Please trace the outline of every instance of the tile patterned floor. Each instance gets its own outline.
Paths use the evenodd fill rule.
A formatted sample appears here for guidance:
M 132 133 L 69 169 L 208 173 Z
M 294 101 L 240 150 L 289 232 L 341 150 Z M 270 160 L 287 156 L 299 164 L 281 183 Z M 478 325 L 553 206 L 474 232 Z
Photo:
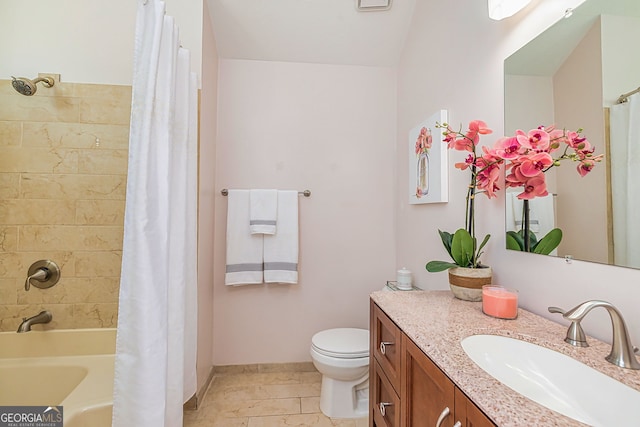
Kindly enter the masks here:
M 223 369 L 218 368 L 211 384 L 198 410 L 185 411 L 184 420 L 184 427 L 342 427 L 365 427 L 369 425 L 366 418 L 353 420 L 339 419 L 330 419 L 322 414 L 319 407 L 321 376 L 310 364 L 254 365 L 239 368 Z

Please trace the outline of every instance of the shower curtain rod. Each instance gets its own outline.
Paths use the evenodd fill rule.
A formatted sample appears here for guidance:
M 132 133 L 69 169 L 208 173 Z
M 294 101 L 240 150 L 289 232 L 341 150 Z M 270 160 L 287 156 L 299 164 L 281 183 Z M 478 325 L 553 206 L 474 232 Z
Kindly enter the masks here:
M 300 195 L 302 195 L 305 197 L 310 197 L 311 195 L 311 191 L 309 190 L 306 190 L 302 191 L 298 191 L 299 196 Z M 225 188 L 221 190 L 221 194 L 224 196 L 228 196 L 228 189 Z
M 640 93 L 640 87 L 638 87 L 638 88 L 628 93 L 623 94 L 617 99 L 616 104 L 620 104 L 628 101 L 628 99 L 627 98 L 632 95 L 638 93 Z

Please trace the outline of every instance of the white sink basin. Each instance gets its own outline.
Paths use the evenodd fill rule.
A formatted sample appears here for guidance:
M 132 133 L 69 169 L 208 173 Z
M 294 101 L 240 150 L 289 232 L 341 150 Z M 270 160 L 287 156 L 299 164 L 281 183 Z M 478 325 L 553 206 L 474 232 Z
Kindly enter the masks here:
M 464 350 L 474 362 L 493 377 L 515 391 L 544 406 L 583 423 L 597 427 L 628 426 L 640 424 L 640 392 L 633 389 L 605 375 L 570 357 L 549 349 L 523 341 L 506 337 L 490 335 L 475 335 L 463 339 L 461 343 Z

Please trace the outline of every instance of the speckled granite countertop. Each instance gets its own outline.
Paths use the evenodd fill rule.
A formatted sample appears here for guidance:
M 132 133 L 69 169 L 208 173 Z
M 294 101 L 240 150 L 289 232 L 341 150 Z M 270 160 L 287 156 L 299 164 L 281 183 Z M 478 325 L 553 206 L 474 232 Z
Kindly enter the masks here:
M 512 390 L 493 378 L 474 363 L 465 353 L 460 343 L 467 336 L 479 334 L 490 334 L 512 337 L 546 347 L 567 355 L 640 391 L 640 372 L 617 367 L 605 361 L 604 357 L 609 354 L 610 345 L 588 336 L 590 347 L 584 348 L 574 347 L 564 342 L 567 327 L 519 308 L 518 318 L 514 320 L 494 319 L 482 313 L 481 303 L 468 302 L 455 299 L 449 291 L 378 291 L 370 295 L 372 299 L 404 332 L 426 354 L 441 368 L 458 387 L 500 427 L 581 426 L 585 425 L 542 406 Z

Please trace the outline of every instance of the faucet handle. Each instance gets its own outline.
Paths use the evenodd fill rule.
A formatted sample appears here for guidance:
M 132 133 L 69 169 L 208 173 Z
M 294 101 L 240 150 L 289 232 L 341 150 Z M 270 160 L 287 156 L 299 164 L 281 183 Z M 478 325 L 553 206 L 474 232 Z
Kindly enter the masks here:
M 548 309 L 549 313 L 557 313 L 563 315 L 563 317 L 566 312 L 566 311 L 558 307 L 552 306 L 548 307 Z
M 566 335 L 565 342 L 575 346 L 582 347 L 588 347 L 589 345 L 586 339 L 586 336 L 580 323 L 581 318 L 575 319 L 567 318 L 566 313 L 568 312 L 558 307 L 552 306 L 547 308 L 550 313 L 557 313 L 562 315 L 566 319 L 571 321 L 569 328 Z

